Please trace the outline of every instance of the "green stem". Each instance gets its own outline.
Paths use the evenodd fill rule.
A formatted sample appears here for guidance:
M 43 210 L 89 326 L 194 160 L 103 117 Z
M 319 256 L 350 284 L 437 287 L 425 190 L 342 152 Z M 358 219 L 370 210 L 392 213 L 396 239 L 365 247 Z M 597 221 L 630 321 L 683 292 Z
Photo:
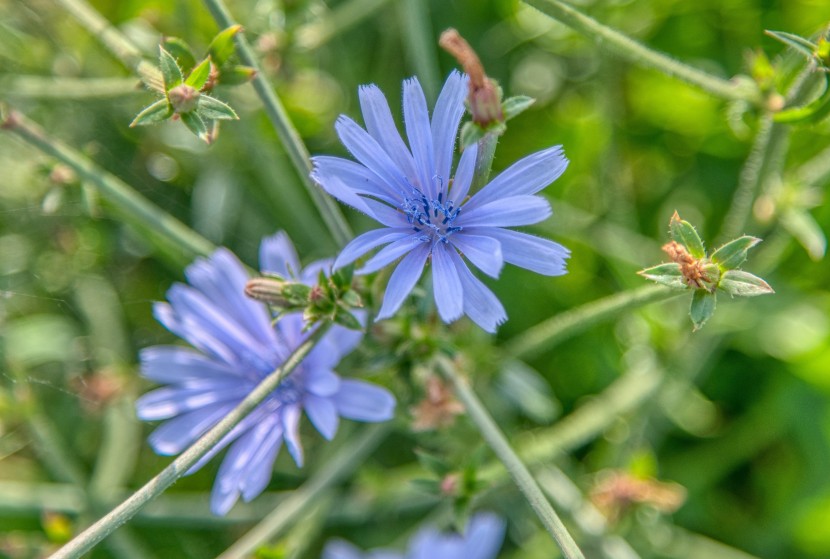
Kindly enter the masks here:
M 300 488 L 284 500 L 267 516 L 218 557 L 216 559 L 242 559 L 250 556 L 263 542 L 278 537 L 295 522 L 302 519 L 304 513 L 333 485 L 343 479 L 359 466 L 384 438 L 388 433 L 390 428 L 389 423 L 367 427 L 359 439 L 346 445 L 318 472 Z
M 12 99 L 45 99 L 68 100 L 96 100 L 106 98 L 116 98 L 143 92 L 138 86 L 138 81 L 134 78 L 71 78 L 22 75 L 4 76 L 0 81 L 0 88 L 3 92 L 4 97 Z
M 715 96 L 730 100 L 744 100 L 759 106 L 763 105 L 763 99 L 757 87 L 735 83 L 709 74 L 647 47 L 635 41 L 618 31 L 602 24 L 559 0 L 522 0 L 552 18 L 558 20 L 580 33 L 594 40 L 602 46 L 616 54 L 642 66 L 654 69 L 698 87 Z
M 53 555 L 51 559 L 63 559 L 76 558 L 87 552 L 131 518 L 148 503 L 161 494 L 181 477 L 206 454 L 228 433 L 275 390 L 281 381 L 304 359 L 329 327 L 325 326 L 317 329 L 311 337 L 295 349 L 285 363 L 261 381 L 242 402 L 163 470 L 114 509 L 65 545 Z
M 208 255 L 216 248 L 211 243 L 137 193 L 132 187 L 97 166 L 85 156 L 57 140 L 48 136 L 43 129 L 19 113 L 12 111 L 0 115 L 0 128 L 10 131 L 29 143 L 73 169 L 80 179 L 94 186 L 126 220 L 155 236 L 163 236 L 177 245 L 180 250 L 187 252 L 187 260 L 192 260 L 196 255 Z
M 494 133 L 490 132 L 478 141 L 478 150 L 470 192 L 474 193 L 486 185 L 489 179 L 495 152 L 496 146 L 498 142 L 498 135 Z
M 341 247 L 352 239 L 353 235 L 349 226 L 336 203 L 311 181 L 309 174 L 312 168 L 308 151 L 299 134 L 292 123 L 274 90 L 259 67 L 257 59 L 243 32 L 235 34 L 238 57 L 242 63 L 255 69 L 256 74 L 251 83 L 264 106 L 265 111 L 303 184 L 326 224 L 336 244 Z M 227 28 L 236 24 L 222 0 L 205 0 L 205 4 L 220 27 Z
M 161 82 L 161 75 L 159 70 L 152 64 L 146 61 L 142 52 L 125 36 L 89 4 L 84 0 L 55 0 L 68 12 L 94 37 L 124 65 L 150 83 L 155 82 Z
M 436 362 L 441 372 L 453 386 L 459 399 L 465 407 L 470 419 L 477 427 L 486 442 L 504 465 L 544 526 L 558 544 L 566 559 L 585 559 L 583 554 L 524 464 L 510 446 L 506 438 L 467 382 L 455 370 L 452 364 L 443 358 Z
M 669 299 L 685 293 L 687 291 L 674 290 L 661 286 L 648 285 L 640 288 L 612 295 L 559 314 L 523 332 L 506 343 L 503 348 L 504 354 L 516 357 L 528 358 L 536 356 L 569 338 L 581 333 L 593 325 L 627 310 L 639 307 L 654 302 Z
M 435 35 L 430 26 L 428 10 L 430 4 L 422 0 L 403 0 L 398 3 L 400 24 L 402 29 L 410 60 L 421 83 L 428 101 L 435 102 L 440 86 L 440 79 L 436 70 L 438 60 Z
M 350 0 L 338 4 L 327 14 L 299 27 L 296 32 L 294 45 L 301 50 L 309 51 L 318 48 L 339 34 L 351 28 L 362 21 L 374 15 L 376 11 L 389 2 L 389 0 Z

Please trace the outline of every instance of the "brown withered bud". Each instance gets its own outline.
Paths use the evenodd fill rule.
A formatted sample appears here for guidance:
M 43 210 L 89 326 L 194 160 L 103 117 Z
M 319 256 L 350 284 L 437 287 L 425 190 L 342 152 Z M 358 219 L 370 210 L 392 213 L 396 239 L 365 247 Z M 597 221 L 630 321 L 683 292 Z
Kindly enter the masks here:
M 449 426 L 453 423 L 455 417 L 464 411 L 462 404 L 455 399 L 449 387 L 439 378 L 431 375 L 426 382 L 426 394 L 424 399 L 416 406 L 410 409 L 414 419 L 412 427 L 416 431 L 427 431 Z
M 675 241 L 671 241 L 663 246 L 662 249 L 668 255 L 671 260 L 679 265 L 686 284 L 690 287 L 699 288 L 705 287 L 704 282 L 710 282 L 711 280 L 707 275 L 703 267 L 702 261 L 694 258 L 683 245 Z
M 449 28 L 442 33 L 439 40 L 439 45 L 457 60 L 469 77 L 469 89 L 468 100 L 473 122 L 483 127 L 505 120 L 501 102 L 501 96 L 496 85 L 486 74 L 479 58 L 467 41 L 453 28 Z
M 686 490 L 680 484 L 662 482 L 651 479 L 642 479 L 620 471 L 612 471 L 601 477 L 590 493 L 590 499 L 599 510 L 612 522 L 616 522 L 632 505 L 642 504 L 648 505 L 665 514 L 673 513 L 682 505 L 686 498 Z

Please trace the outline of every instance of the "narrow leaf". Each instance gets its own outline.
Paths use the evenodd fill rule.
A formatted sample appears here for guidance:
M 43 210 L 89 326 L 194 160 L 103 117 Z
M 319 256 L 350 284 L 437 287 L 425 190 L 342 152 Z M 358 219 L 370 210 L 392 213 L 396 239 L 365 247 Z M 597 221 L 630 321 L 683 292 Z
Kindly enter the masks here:
M 740 270 L 730 270 L 725 272 L 721 279 L 718 287 L 733 296 L 755 296 L 774 293 L 774 290 L 762 279 L 750 273 Z
M 508 120 L 527 110 L 529 107 L 535 103 L 535 99 L 528 96 L 514 96 L 505 100 L 502 106 L 505 118 L 505 120 Z
M 354 330 L 361 331 L 363 327 L 359 320 L 351 313 L 344 310 L 341 307 L 337 312 L 334 319 L 335 323 L 339 324 L 349 329 Z
M 164 98 L 144 108 L 135 118 L 131 123 L 130 127 L 140 126 L 162 121 L 168 118 L 173 114 L 173 110 L 166 98 Z
M 690 310 L 690 317 L 693 322 L 695 331 L 699 330 L 710 317 L 714 314 L 716 303 L 716 294 L 700 289 L 694 291 L 691 303 Z
M 748 250 L 760 243 L 761 239 L 750 236 L 742 236 L 718 248 L 711 256 L 711 260 L 720 266 L 722 269 L 729 270 L 739 267 L 746 259 Z
M 806 105 L 783 110 L 773 115 L 773 120 L 776 122 L 790 124 L 797 124 L 806 123 L 811 124 L 819 122 L 830 114 L 830 87 L 827 83 L 828 78 L 825 74 L 825 90 L 820 96 Z
M 197 90 L 201 90 L 204 86 L 210 74 L 211 62 L 209 58 L 207 58 L 194 68 L 185 81 L 185 84 L 192 87 Z
M 213 120 L 235 120 L 239 118 L 235 112 L 230 106 L 215 98 L 203 94 L 200 98 L 197 111 L 202 118 Z
M 702 242 L 694 227 L 688 222 L 681 219 L 676 211 L 670 221 L 670 232 L 673 239 L 677 242 L 684 245 L 692 256 L 696 259 L 700 259 L 705 257 L 705 250 Z
M 182 83 L 183 79 L 181 71 L 175 59 L 170 53 L 160 46 L 160 55 L 159 62 L 163 77 L 166 91 Z
M 802 37 L 791 33 L 779 31 L 765 30 L 765 34 L 779 41 L 812 59 L 816 53 L 817 47 L 814 43 Z
M 210 144 L 208 140 L 209 136 L 207 127 L 203 119 L 195 112 L 185 113 L 180 115 L 182 122 L 198 137 Z
M 183 73 L 189 73 L 196 64 L 195 58 L 188 44 L 182 39 L 175 37 L 165 37 L 162 42 L 164 49 L 174 57 Z
M 636 273 L 648 279 L 675 289 L 687 289 L 688 286 L 682 273 L 680 265 L 676 263 L 665 263 L 642 270 Z
M 242 26 L 237 24 L 227 28 L 216 35 L 210 45 L 208 51 L 213 62 L 218 66 L 223 66 L 234 52 L 234 44 L 233 39 L 236 34 L 242 30 Z

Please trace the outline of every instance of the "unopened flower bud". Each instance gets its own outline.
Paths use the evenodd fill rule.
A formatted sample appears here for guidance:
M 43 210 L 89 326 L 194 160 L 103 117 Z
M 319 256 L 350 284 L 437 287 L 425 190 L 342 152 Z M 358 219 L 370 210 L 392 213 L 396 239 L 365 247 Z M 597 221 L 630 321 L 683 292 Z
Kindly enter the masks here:
M 261 277 L 249 279 L 245 287 L 245 295 L 251 298 L 268 304 L 275 307 L 285 308 L 294 307 L 301 307 L 305 305 L 308 299 L 310 288 L 304 284 L 286 281 L 280 278 L 272 277 Z
M 194 88 L 185 84 L 181 84 L 171 89 L 168 93 L 168 99 L 175 112 L 180 114 L 192 112 L 197 108 L 200 96 L 200 93 Z

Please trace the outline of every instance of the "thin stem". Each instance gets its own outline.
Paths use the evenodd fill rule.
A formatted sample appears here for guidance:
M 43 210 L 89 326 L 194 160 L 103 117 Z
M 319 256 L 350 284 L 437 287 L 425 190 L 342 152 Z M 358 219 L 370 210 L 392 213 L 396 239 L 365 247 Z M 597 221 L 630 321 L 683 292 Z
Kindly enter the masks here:
M 550 349 L 563 341 L 584 331 L 593 325 L 627 310 L 639 307 L 651 303 L 677 297 L 687 291 L 674 290 L 661 286 L 648 285 L 640 288 L 612 295 L 559 314 L 530 328 L 507 342 L 503 348 L 505 355 L 525 358 L 532 357 Z
M 242 63 L 257 70 L 252 82 L 253 87 L 263 103 L 265 111 L 303 184 L 326 224 L 336 244 L 341 247 L 351 240 L 353 235 L 349 226 L 336 203 L 311 181 L 309 174 L 312 168 L 308 151 L 299 134 L 294 127 L 281 102 L 258 65 L 258 61 L 243 32 L 235 34 L 237 53 Z M 205 0 L 205 4 L 220 27 L 227 28 L 236 24 L 222 0 Z
M 430 4 L 422 0 L 404 0 L 398 3 L 400 21 L 410 60 L 429 101 L 434 101 L 438 93 L 440 80 L 437 70 L 438 59 L 435 44 L 435 35 L 430 26 L 428 10 Z
M 3 91 L 3 96 L 12 99 L 45 99 L 68 100 L 93 100 L 125 96 L 144 92 L 138 86 L 138 81 L 134 78 L 77 78 L 51 77 L 27 75 L 17 75 L 13 76 L 4 76 L 0 81 L 0 87 Z
M 580 33 L 594 40 L 602 46 L 616 54 L 642 66 L 654 69 L 698 87 L 715 96 L 730 100 L 744 100 L 759 106 L 763 105 L 763 99 L 757 87 L 732 82 L 709 74 L 647 47 L 635 41 L 618 31 L 602 24 L 565 3 L 558 0 L 522 0 L 552 18 L 558 20 Z
M 163 470 L 109 513 L 74 538 L 53 555 L 51 559 L 63 559 L 76 558 L 90 550 L 98 543 L 135 515 L 144 506 L 162 493 L 180 478 L 256 407 L 274 391 L 283 379 L 304 359 L 328 328 L 324 326 L 319 328 L 303 343 L 294 350 L 285 363 L 261 381 L 242 402 Z
M 368 454 L 372 452 L 388 433 L 390 428 L 388 424 L 368 426 L 357 440 L 346 445 L 318 472 L 299 489 L 293 492 L 285 499 L 265 518 L 220 555 L 216 559 L 241 559 L 249 556 L 265 541 L 276 538 L 295 522 L 302 519 L 303 513 L 325 493 L 333 485 L 347 476 L 364 461 Z
M 472 422 L 476 425 L 484 439 L 504 465 L 544 526 L 557 543 L 567 559 L 585 559 L 583 554 L 524 464 L 510 446 L 506 438 L 467 382 L 455 370 L 452 364 L 443 358 L 437 361 L 438 368 L 453 386 L 459 399 L 465 407 Z
M 313 50 L 321 46 L 337 35 L 351 28 L 362 21 L 374 15 L 376 11 L 389 2 L 389 0 L 350 0 L 338 4 L 327 14 L 299 27 L 295 34 L 295 46 L 301 50 Z
M 125 36 L 89 4 L 84 0 L 55 0 L 68 12 L 94 37 L 123 64 L 138 75 L 151 81 L 157 81 L 161 79 L 159 70 L 152 64 L 145 60 L 142 52 Z
M 59 141 L 48 136 L 44 130 L 21 114 L 11 110 L 8 114 L 0 114 L 0 128 L 10 131 L 50 156 L 54 157 L 74 170 L 80 179 L 94 186 L 126 220 L 154 236 L 162 236 L 176 244 L 179 249 L 187 253 L 187 260 L 191 260 L 198 255 L 207 255 L 215 249 L 214 245 L 196 233 L 142 196 L 126 183 L 97 166 L 82 154 Z

